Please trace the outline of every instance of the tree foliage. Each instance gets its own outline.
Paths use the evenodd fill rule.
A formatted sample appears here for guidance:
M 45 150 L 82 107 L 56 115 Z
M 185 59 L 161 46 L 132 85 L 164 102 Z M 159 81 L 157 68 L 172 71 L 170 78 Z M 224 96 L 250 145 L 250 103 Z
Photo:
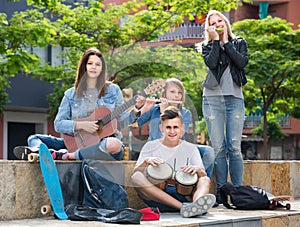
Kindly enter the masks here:
M 299 79 L 300 67 L 300 61 L 299 57 L 300 53 L 300 30 L 292 30 L 291 23 L 279 18 L 272 18 L 270 16 L 262 20 L 244 20 L 235 23 L 233 28 L 238 31 L 241 36 L 246 38 L 248 44 L 249 54 L 249 63 L 246 69 L 246 73 L 251 82 L 245 87 L 246 93 L 251 95 L 245 99 L 254 98 L 249 102 L 250 108 L 254 108 L 262 109 L 263 115 L 264 158 L 269 159 L 269 154 L 267 146 L 268 142 L 267 117 L 269 112 L 280 114 L 285 113 L 293 113 L 294 106 L 299 106 L 299 95 L 300 90 L 296 83 Z
M 242 1 L 230 0 L 206 0 L 202 1 L 180 0 L 163 1 L 145 0 L 137 1 L 133 0 L 117 5 L 112 4 L 103 6 L 102 1 L 90 1 L 71 4 L 67 1 L 47 0 L 27 0 L 28 10 L 21 12 L 15 12 L 9 20 L 4 12 L 0 14 L 0 53 L 2 57 L 0 63 L 1 82 L 0 89 L 0 112 L 4 111 L 3 107 L 8 101 L 6 91 L 9 86 L 8 78 L 20 73 L 25 75 L 29 74 L 56 85 L 54 92 L 49 97 L 51 116 L 55 115 L 58 103 L 62 96 L 64 90 L 72 85 L 74 81 L 76 66 L 81 53 L 90 46 L 97 46 L 106 56 L 110 56 L 109 63 L 113 62 L 112 58 L 121 48 L 123 52 L 125 46 L 129 48 L 143 42 L 156 41 L 158 36 L 182 23 L 185 17 L 193 19 L 196 14 L 200 17 L 211 9 L 216 9 L 222 11 L 227 11 L 240 5 Z M 124 86 L 136 76 L 144 77 L 147 72 L 156 72 L 155 76 L 163 75 L 167 77 L 169 72 L 173 75 L 181 73 L 185 83 L 189 82 L 193 99 L 197 99 L 196 91 L 199 87 L 199 74 L 193 69 L 189 73 L 182 69 L 178 69 L 176 64 L 180 61 L 190 59 L 192 63 L 198 57 L 186 51 L 187 57 L 182 57 L 183 51 L 178 49 L 179 56 L 173 48 L 172 56 L 167 52 L 163 53 L 160 49 L 156 56 L 172 58 L 175 67 L 169 69 L 169 63 L 155 63 L 148 61 L 141 61 L 137 64 L 129 64 L 122 68 L 123 74 L 118 69 L 109 75 Z M 64 60 L 64 64 L 56 66 L 42 60 L 32 50 L 37 47 L 44 48 L 48 46 L 63 47 L 63 52 L 60 58 Z M 144 47 L 142 51 L 148 52 L 150 48 Z
M 278 119 L 274 118 L 270 119 L 269 119 L 267 123 L 267 135 L 270 141 L 275 141 L 275 142 L 283 140 L 283 139 L 288 135 L 284 133 L 283 134 L 282 129 L 278 121 Z M 264 129 L 263 124 L 261 124 L 256 128 L 254 130 L 254 135 L 260 137 L 262 137 L 264 134 Z

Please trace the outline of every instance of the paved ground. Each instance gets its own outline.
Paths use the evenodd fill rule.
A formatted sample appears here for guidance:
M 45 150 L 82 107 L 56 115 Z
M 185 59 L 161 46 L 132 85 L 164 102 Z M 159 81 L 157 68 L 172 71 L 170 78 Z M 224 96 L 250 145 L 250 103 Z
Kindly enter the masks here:
M 231 210 L 221 206 L 211 209 L 207 215 L 196 217 L 198 218 L 183 218 L 178 214 L 162 214 L 159 221 L 145 221 L 141 222 L 141 226 L 182 226 L 186 227 L 199 226 L 230 226 L 241 227 L 239 226 L 255 227 L 262 226 L 262 220 L 264 219 L 269 220 L 274 219 L 277 224 L 273 225 L 269 224 L 266 226 L 294 226 L 296 225 L 290 223 L 282 224 L 283 222 L 277 221 L 290 216 L 296 217 L 300 221 L 300 200 L 291 201 L 292 210 L 273 210 L 245 211 Z M 121 226 L 114 224 L 107 224 L 99 222 L 82 221 L 78 222 L 68 220 L 64 221 L 58 220 L 52 217 L 44 217 L 46 218 L 32 219 L 27 219 L 7 221 L 0 221 L 0 226 L 10 226 L 23 227 L 28 226 L 32 227 L 45 226 L 60 226 L 58 227 L 73 226 L 89 227 L 98 226 Z M 138 225 L 125 225 L 128 226 L 140 226 Z M 297 225 L 300 226 L 299 221 L 297 221 Z

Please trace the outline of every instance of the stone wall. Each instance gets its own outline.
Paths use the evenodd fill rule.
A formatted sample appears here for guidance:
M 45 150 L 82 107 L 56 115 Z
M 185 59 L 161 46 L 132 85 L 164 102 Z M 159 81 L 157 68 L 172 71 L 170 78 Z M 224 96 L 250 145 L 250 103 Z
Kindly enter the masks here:
M 50 203 L 40 170 L 39 163 L 29 163 L 25 161 L 12 161 L 0 160 L 0 220 L 4 220 L 30 218 L 42 217 L 40 210 L 41 206 Z M 300 169 L 300 161 L 245 161 L 244 176 L 244 185 L 255 185 L 261 187 L 275 195 L 291 195 L 296 198 L 300 198 L 300 178 L 298 177 Z M 80 203 L 82 198 L 80 194 L 81 187 L 80 186 L 81 182 L 80 171 L 81 162 L 77 161 L 56 161 L 58 172 L 63 188 L 63 192 L 66 204 L 73 203 Z M 112 162 L 109 164 L 113 170 L 122 165 L 122 174 L 118 173 L 116 175 L 124 185 L 129 197 L 129 204 L 131 208 L 139 209 L 145 206 L 141 200 L 136 194 L 129 177 L 135 165 L 135 161 L 122 161 L 120 162 Z M 211 192 L 215 193 L 216 191 L 214 176 L 211 185 Z

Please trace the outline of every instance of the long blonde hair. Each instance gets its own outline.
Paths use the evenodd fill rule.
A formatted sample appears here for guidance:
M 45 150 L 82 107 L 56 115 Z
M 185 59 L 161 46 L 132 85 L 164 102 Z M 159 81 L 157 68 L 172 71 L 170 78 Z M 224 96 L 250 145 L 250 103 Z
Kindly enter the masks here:
M 208 27 L 210 26 L 209 21 L 210 17 L 213 15 L 217 15 L 219 16 L 226 22 L 227 26 L 228 35 L 232 38 L 236 38 L 237 37 L 233 34 L 230 23 L 226 16 L 219 11 L 215 10 L 210 10 L 207 15 L 206 17 L 205 24 L 205 38 L 203 42 L 205 44 L 206 44 L 212 40 L 212 38 L 207 31 Z
M 179 100 L 183 102 L 177 106 L 179 107 L 177 108 L 182 108 L 183 106 L 183 105 L 185 98 L 185 89 L 183 84 L 179 79 L 175 78 L 167 78 L 165 82 L 165 86 L 161 95 L 162 98 L 166 98 L 166 92 L 169 86 L 176 86 L 182 93 L 182 100 Z

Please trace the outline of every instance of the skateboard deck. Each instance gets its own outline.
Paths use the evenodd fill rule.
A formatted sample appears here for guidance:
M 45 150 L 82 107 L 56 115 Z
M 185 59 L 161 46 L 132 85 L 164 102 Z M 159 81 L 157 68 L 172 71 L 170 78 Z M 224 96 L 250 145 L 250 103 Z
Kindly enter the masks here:
M 267 193 L 268 199 L 269 197 L 270 205 L 269 209 L 286 208 L 288 210 L 292 209 L 291 208 L 291 204 L 286 201 L 292 201 L 293 199 L 293 197 L 288 195 L 275 196 L 269 193 Z
M 56 216 L 60 219 L 64 220 L 68 219 L 68 217 L 64 209 L 64 202 L 63 198 L 62 191 L 59 179 L 58 174 L 55 163 L 48 148 L 47 148 L 45 144 L 41 144 L 39 148 L 39 157 L 41 170 L 45 184 L 50 200 L 53 211 Z

